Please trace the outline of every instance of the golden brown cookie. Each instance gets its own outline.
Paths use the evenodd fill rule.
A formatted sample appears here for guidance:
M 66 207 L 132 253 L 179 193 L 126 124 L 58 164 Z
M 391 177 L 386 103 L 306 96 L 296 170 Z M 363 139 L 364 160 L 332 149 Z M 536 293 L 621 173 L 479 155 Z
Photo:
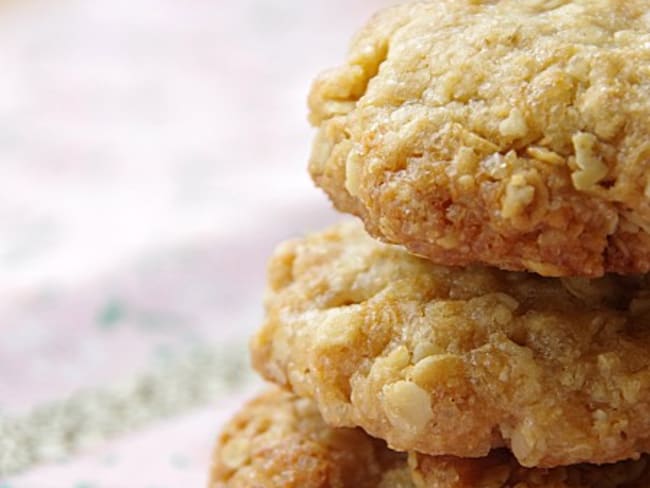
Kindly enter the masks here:
M 382 442 L 371 438 L 359 430 L 329 428 L 321 419 L 315 406 L 308 401 L 278 390 L 272 390 L 249 403 L 226 427 L 217 444 L 209 488 L 383 488 L 516 488 L 647 488 L 650 484 L 650 469 L 647 458 L 603 466 L 584 465 L 550 469 L 523 469 L 506 450 L 493 451 L 489 456 L 479 459 L 463 459 L 451 457 L 432 457 L 411 453 L 407 464 L 406 455 L 392 452 Z
M 210 488 L 380 488 L 409 488 L 413 486 L 406 463 L 406 455 L 389 451 L 384 443 L 368 436 L 359 429 L 332 429 L 326 426 L 314 405 L 306 399 L 301 399 L 278 389 L 273 389 L 250 402 L 226 426 L 219 438 L 213 459 Z
M 356 36 L 344 65 L 321 74 L 310 93 L 311 122 L 319 128 L 310 162 L 310 173 L 339 209 L 362 217 L 370 234 L 446 265 L 486 264 L 512 270 L 527 270 L 548 276 L 601 276 L 605 271 L 624 274 L 650 272 L 650 4 L 648 0 L 438 0 L 399 6 L 380 13 Z
M 265 322 L 251 343 L 254 366 L 264 377 L 315 401 L 328 424 L 339 427 L 362 427 L 371 435 L 387 440 L 392 449 L 465 457 L 484 457 L 493 447 L 510 446 L 521 465 L 548 467 L 586 462 L 602 463 L 631 458 L 650 449 L 650 286 L 646 278 L 608 276 L 599 280 L 544 278 L 534 274 L 503 271 L 492 268 L 457 268 L 440 266 L 372 239 L 354 222 L 281 245 L 270 260 Z
M 475 459 L 466 459 L 448 456 L 435 457 L 412 453 L 409 456 L 412 478 L 417 488 L 648 488 L 650 484 L 650 467 L 647 454 L 635 461 L 622 461 L 618 463 L 606 465 L 596 465 L 584 464 L 547 469 L 522 467 L 506 449 L 500 449 L 491 452 L 487 457 Z

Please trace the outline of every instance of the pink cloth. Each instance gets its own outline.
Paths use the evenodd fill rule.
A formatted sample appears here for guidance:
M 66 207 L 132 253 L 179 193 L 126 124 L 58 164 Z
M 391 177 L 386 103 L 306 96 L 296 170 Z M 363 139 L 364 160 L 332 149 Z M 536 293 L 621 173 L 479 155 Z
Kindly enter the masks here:
M 214 407 L 200 409 L 174 419 L 156 423 L 148 428 L 128 435 L 92 449 L 66 463 L 39 466 L 22 475 L 16 477 L 10 482 L 10 487 L 31 488 L 83 488 L 174 487 L 206 487 L 214 440 L 220 427 L 237 409 L 247 396 L 236 395 Z
M 263 0 L 183 2 L 168 0 L 65 0 L 58 2 L 5 2 L 0 20 L 0 162 L 0 409 L 0 419 L 25 417 L 36 408 L 63 402 L 83 389 L 113 389 L 157 369 L 165 358 L 181 358 L 193 348 L 211 346 L 239 352 L 260 320 L 266 258 L 278 241 L 338 220 L 321 191 L 314 189 L 305 171 L 312 133 L 306 121 L 306 96 L 311 78 L 321 69 L 341 61 L 350 36 L 375 9 L 393 2 L 382 0 L 350 2 L 346 0 L 276 1 Z M 243 379 L 224 385 L 205 406 L 177 413 L 173 418 L 141 423 L 137 430 L 105 442 L 92 443 L 62 464 L 34 465 L 21 474 L 3 477 L 2 454 L 8 452 L 7 436 L 0 440 L 0 484 L 1 488 L 154 488 L 203 486 L 211 447 L 219 426 L 251 391 L 253 383 Z

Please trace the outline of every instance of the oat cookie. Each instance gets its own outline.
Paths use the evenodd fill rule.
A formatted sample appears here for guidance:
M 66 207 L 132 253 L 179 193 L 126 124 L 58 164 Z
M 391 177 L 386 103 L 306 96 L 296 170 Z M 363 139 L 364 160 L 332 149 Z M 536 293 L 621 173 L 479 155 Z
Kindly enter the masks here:
M 301 399 L 278 389 L 273 389 L 249 403 L 227 425 L 219 438 L 213 459 L 210 488 L 381 488 L 409 488 L 413 486 L 408 470 L 405 454 L 390 452 L 383 442 L 369 437 L 359 429 L 332 429 L 326 426 L 314 405 L 306 399 Z
M 411 453 L 407 464 L 406 455 L 389 451 L 382 442 L 372 439 L 360 430 L 330 428 L 321 419 L 314 405 L 280 390 L 272 390 L 248 404 L 226 427 L 220 438 L 215 452 L 210 487 L 317 488 L 588 488 L 648 488 L 650 469 L 646 458 L 604 466 L 581 465 L 548 470 L 522 468 L 506 450 L 499 450 L 482 459 L 464 459 L 449 457 L 432 457 Z
M 647 488 L 650 484 L 650 468 L 647 454 L 635 461 L 627 461 L 606 465 L 596 465 L 584 464 L 547 469 L 522 467 L 506 449 L 499 449 L 482 458 L 474 459 L 466 459 L 447 456 L 435 457 L 411 453 L 409 457 L 413 481 L 418 488 L 638 488 Z
M 316 402 L 327 423 L 339 427 L 361 426 L 371 435 L 387 440 L 392 449 L 465 457 L 483 457 L 493 448 L 508 446 L 523 466 L 548 467 L 586 462 L 605 463 L 630 458 L 650 450 L 650 286 L 647 279 L 608 275 L 600 280 L 544 278 L 534 274 L 503 271 L 492 268 L 457 268 L 440 266 L 370 238 L 358 223 L 350 223 L 279 246 L 270 263 L 265 322 L 251 343 L 254 367 L 266 378 Z
M 486 264 L 512 270 L 527 270 L 548 276 L 599 276 L 606 272 L 626 274 L 650 271 L 650 0 L 438 0 L 399 6 L 380 13 L 356 36 L 344 65 L 321 74 L 310 93 L 311 122 L 318 127 L 309 171 L 339 209 L 360 216 L 371 234 L 446 265 Z

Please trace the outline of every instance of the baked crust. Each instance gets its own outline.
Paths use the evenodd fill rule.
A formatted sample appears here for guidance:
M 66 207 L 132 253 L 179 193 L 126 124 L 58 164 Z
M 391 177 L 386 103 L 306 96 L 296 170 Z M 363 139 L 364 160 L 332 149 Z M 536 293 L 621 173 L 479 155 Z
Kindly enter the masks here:
M 384 443 L 368 436 L 359 429 L 332 429 L 326 426 L 314 405 L 310 402 L 277 389 L 273 389 L 248 403 L 225 427 L 218 440 L 213 459 L 210 488 L 380 488 L 412 488 L 412 484 L 406 461 L 406 455 L 389 451 Z
M 346 63 L 317 77 L 309 96 L 310 120 L 318 129 L 310 162 L 311 176 L 340 210 L 361 216 L 370 234 L 446 265 L 485 264 L 511 270 L 528 270 L 547 276 L 600 276 L 607 272 L 625 274 L 650 272 L 650 28 L 650 3 L 646 0 L 436 0 L 431 2 L 407 4 L 378 13 L 353 41 Z
M 250 344 L 255 368 L 267 379 L 294 391 L 297 395 L 315 400 L 327 424 L 339 427 L 361 427 L 371 435 L 386 440 L 393 449 L 465 457 L 482 457 L 493 448 L 508 446 L 523 466 L 550 467 L 584 462 L 603 463 L 632 458 L 650 450 L 650 289 L 647 279 L 610 275 L 600 280 L 544 278 L 533 274 L 503 271 L 492 268 L 456 268 L 440 266 L 370 238 L 356 222 L 280 245 L 270 261 L 265 323 Z
M 432 457 L 411 453 L 407 464 L 406 455 L 389 451 L 383 443 L 371 438 L 359 430 L 339 429 L 330 428 L 320 419 L 315 405 L 276 388 L 260 396 L 244 407 L 228 424 L 219 439 L 215 452 L 210 488 L 292 488 L 488 488 L 648 488 L 650 470 L 646 456 L 639 460 L 603 466 L 583 465 L 548 470 L 522 468 L 506 450 L 495 451 L 483 459 L 463 459 L 451 457 Z
M 482 458 L 468 459 L 446 456 L 435 457 L 411 453 L 409 459 L 413 480 L 418 488 L 604 488 L 645 488 L 650 485 L 650 471 L 647 454 L 635 461 L 623 461 L 618 463 L 600 466 L 587 464 L 559 467 L 548 469 L 522 467 L 506 449 L 499 449 Z

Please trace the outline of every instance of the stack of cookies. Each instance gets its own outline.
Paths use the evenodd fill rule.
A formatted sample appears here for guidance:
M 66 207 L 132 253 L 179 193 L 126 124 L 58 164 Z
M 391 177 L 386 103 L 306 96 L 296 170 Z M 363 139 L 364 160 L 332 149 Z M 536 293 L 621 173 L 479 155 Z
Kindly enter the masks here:
M 218 443 L 211 487 L 243 487 L 614 488 L 650 488 L 650 414 L 650 279 L 643 274 L 650 271 L 650 0 L 439 0 L 399 6 L 380 13 L 356 36 L 346 63 L 319 76 L 310 95 L 311 121 L 319 129 L 309 167 L 313 178 L 340 210 L 358 216 L 366 226 L 350 222 L 280 246 L 270 261 L 265 323 L 250 344 L 255 368 L 278 387 L 253 401 L 227 426 Z

